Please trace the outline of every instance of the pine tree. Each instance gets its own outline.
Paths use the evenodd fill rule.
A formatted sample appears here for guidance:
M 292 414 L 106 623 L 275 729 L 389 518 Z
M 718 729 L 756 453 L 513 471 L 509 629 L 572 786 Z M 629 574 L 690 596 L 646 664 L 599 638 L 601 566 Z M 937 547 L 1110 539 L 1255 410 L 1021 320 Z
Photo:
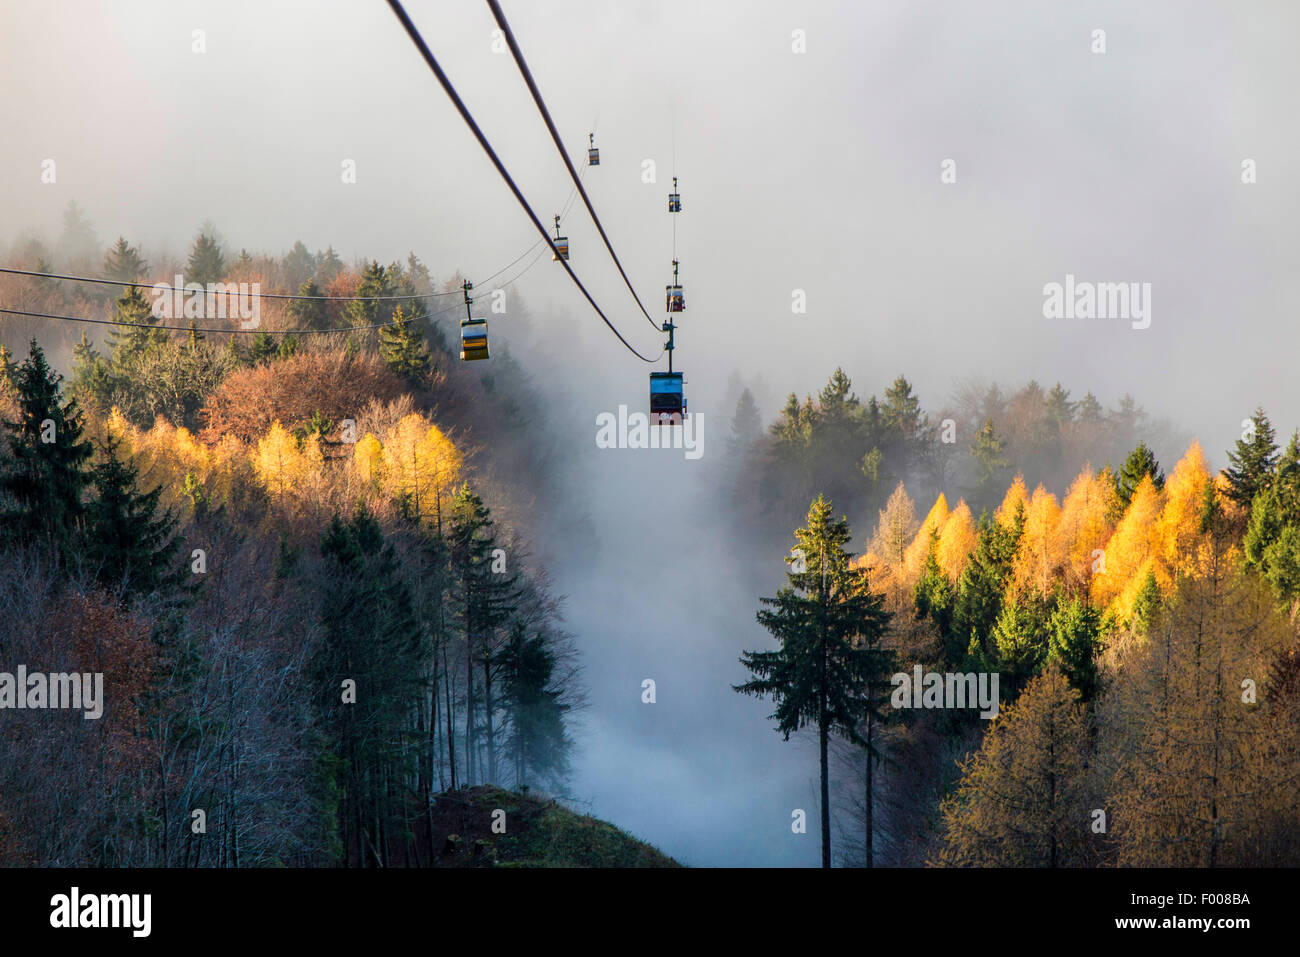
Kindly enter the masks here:
M 996 433 L 992 418 L 987 418 L 976 435 L 974 444 L 970 448 L 975 464 L 975 476 L 979 493 L 984 496 L 999 483 L 1010 463 L 1004 454 L 1003 442 Z
M 761 437 L 762 429 L 759 411 L 750 390 L 746 387 L 740 395 L 731 424 L 731 432 L 728 442 L 728 453 L 733 456 L 741 455 L 756 441 Z
M 331 326 L 326 302 L 319 298 L 306 298 L 291 301 L 289 312 L 302 328 L 317 330 L 325 330 Z M 304 297 L 320 297 L 324 295 L 319 287 L 313 279 L 309 278 L 298 287 L 298 295 Z
M 85 540 L 87 560 L 100 582 L 127 595 L 149 594 L 165 588 L 180 586 L 184 578 L 184 569 L 175 558 L 180 542 L 174 535 L 176 520 L 169 511 L 158 512 L 162 485 L 145 494 L 138 491 L 138 471 L 129 459 L 119 457 L 121 439 L 111 435 L 100 446 L 101 460 L 93 469 L 94 496 L 87 507 Z
M 125 283 L 138 281 L 147 272 L 148 264 L 140 255 L 140 247 L 129 244 L 124 237 L 120 237 L 105 257 L 103 272 L 105 278 L 120 280 Z
M 1257 408 L 1251 418 L 1248 434 L 1236 442 L 1234 450 L 1228 453 L 1230 467 L 1224 470 L 1228 481 L 1227 497 L 1248 509 L 1259 492 L 1269 485 L 1279 457 L 1279 452 L 1273 427 L 1263 409 Z
M 1128 507 L 1136 490 L 1143 478 L 1149 476 L 1157 492 L 1164 488 L 1165 476 L 1154 455 L 1144 442 L 1140 442 L 1126 459 L 1116 479 L 1117 498 L 1111 520 L 1117 520 Z
M 831 867 L 828 744 L 832 732 L 859 743 L 864 743 L 858 729 L 887 697 L 879 690 L 887 684 L 891 662 L 878 645 L 891 617 L 883 608 L 883 598 L 871 591 L 865 569 L 851 567 L 851 555 L 844 547 L 851 540 L 847 520 L 833 518 L 831 503 L 820 495 L 810 506 L 806 527 L 795 530 L 797 548 L 802 551 L 803 569 L 787 572 L 788 584 L 773 598 L 760 598 L 765 607 L 756 614 L 759 622 L 779 640 L 778 650 L 745 652 L 740 659 L 755 677 L 733 688 L 742 694 L 771 698 L 777 706 L 772 716 L 784 738 L 810 724 L 818 728 L 821 777 L 822 867 Z M 869 753 L 868 768 L 876 755 Z
M 1046 411 L 1049 418 L 1055 423 L 1058 428 L 1073 421 L 1075 416 L 1077 403 L 1071 402 L 1069 398 L 1069 391 L 1064 389 L 1058 380 L 1048 394 L 1046 402 Z
M 269 332 L 263 330 L 254 335 L 248 349 L 247 358 L 248 364 L 255 366 L 269 362 L 277 355 L 278 345 L 275 339 Z
M 520 583 L 515 575 L 492 570 L 497 546 L 490 510 L 465 482 L 452 498 L 450 527 L 447 537 L 455 594 L 453 605 L 464 635 L 466 651 L 465 782 L 472 785 L 477 780 L 494 780 L 496 752 L 494 713 L 500 703 L 493 695 L 498 629 L 516 615 Z M 478 766 L 477 731 L 482 727 L 488 767 Z M 483 669 L 483 681 L 477 683 L 474 673 L 476 665 Z M 483 717 L 482 725 L 476 723 L 480 711 Z
M 81 416 L 75 397 L 63 402 L 61 384 L 62 376 L 50 369 L 43 351 L 32 339 L 29 358 L 20 363 L 12 373 L 18 401 L 17 421 L 4 421 L 11 455 L 0 470 L 0 536 L 19 544 L 51 543 L 67 557 L 84 515 L 83 495 L 89 483 L 88 462 L 94 449 L 84 437 Z
M 1100 613 L 1084 598 L 1074 598 L 1062 602 L 1051 615 L 1048 642 L 1049 659 L 1057 664 L 1083 702 L 1091 702 L 1100 691 L 1100 675 L 1097 660 L 1100 654 L 1102 625 Z
M 385 326 L 379 330 L 379 347 L 381 355 L 394 373 L 409 379 L 417 377 L 429 369 L 431 362 L 431 357 L 421 332 L 399 305 L 392 313 L 392 324 Z
M 509 716 L 509 729 L 506 746 L 514 765 L 515 789 L 523 788 L 531 778 L 540 778 L 554 781 L 562 779 L 567 771 L 571 743 L 565 729 L 564 715 L 568 708 L 554 682 L 556 659 L 542 634 L 529 636 L 522 622 L 515 622 L 510 630 L 510 636 L 495 656 L 495 663 L 500 669 L 503 678 L 502 705 Z
M 187 281 L 204 284 L 221 282 L 226 273 L 226 263 L 220 245 L 210 229 L 203 229 L 195 240 L 188 258 Z

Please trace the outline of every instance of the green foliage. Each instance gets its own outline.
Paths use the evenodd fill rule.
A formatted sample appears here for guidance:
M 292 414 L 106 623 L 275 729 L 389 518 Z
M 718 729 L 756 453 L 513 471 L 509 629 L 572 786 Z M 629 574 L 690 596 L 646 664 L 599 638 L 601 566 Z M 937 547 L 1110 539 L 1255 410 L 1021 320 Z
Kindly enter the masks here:
M 205 228 L 196 238 L 189 254 L 186 277 L 187 281 L 204 284 L 221 282 L 226 273 L 226 265 L 224 256 L 219 243 L 209 228 Z
M 429 369 L 431 358 L 422 334 L 400 306 L 392 311 L 392 324 L 379 330 L 379 344 L 380 354 L 395 373 L 409 379 L 417 377 Z
M 1102 619 L 1100 612 L 1084 598 L 1074 598 L 1063 601 L 1052 615 L 1050 620 L 1048 658 L 1060 666 L 1062 672 L 1084 702 L 1093 701 L 1100 689 L 1100 675 L 1096 659 L 1101 651 Z
M 978 496 L 986 502 L 991 491 L 1002 485 L 1011 461 L 1005 456 L 1003 442 L 996 432 L 992 418 L 986 418 L 970 448 L 975 465 L 975 474 Z
M 126 595 L 148 594 L 178 587 L 184 581 L 185 569 L 176 559 L 180 542 L 174 535 L 176 520 L 169 512 L 159 513 L 160 486 L 147 493 L 138 491 L 138 473 L 131 461 L 119 457 L 120 440 L 111 437 L 100 446 L 101 460 L 94 466 L 92 477 L 94 495 L 86 510 L 85 552 L 86 560 L 98 580 L 107 587 Z
M 140 247 L 129 244 L 124 237 L 120 237 L 115 244 L 106 255 L 103 268 L 103 277 L 124 282 L 135 282 L 140 280 L 148 270 L 148 264 L 140 254 Z
M 943 646 L 947 662 L 960 670 L 972 647 L 977 648 L 982 655 L 996 656 L 988 644 L 989 637 L 1002 612 L 1004 593 L 1011 577 L 1015 554 L 1024 525 L 1024 511 L 1021 505 L 1008 525 L 1004 526 L 982 514 L 978 524 L 976 546 L 959 579 L 950 624 L 944 637 Z
M 1279 452 L 1273 428 L 1263 409 L 1258 407 L 1253 414 L 1247 436 L 1237 440 L 1234 450 L 1227 453 L 1230 465 L 1224 472 L 1228 480 L 1227 496 L 1243 506 L 1250 507 L 1258 493 L 1266 488 L 1270 482 L 1279 457 Z
M 1137 488 L 1144 477 L 1150 477 L 1157 490 L 1163 490 L 1165 477 L 1153 453 L 1144 442 L 1140 442 L 1133 450 L 1126 459 L 1116 478 L 1117 499 L 1114 513 L 1110 516 L 1112 520 L 1117 520 L 1127 509 Z
M 52 545 L 67 558 L 84 516 L 83 496 L 90 481 L 86 469 L 94 448 L 84 437 L 81 415 L 75 398 L 63 400 L 60 375 L 51 369 L 41 348 L 32 339 L 29 356 L 14 369 L 12 377 L 17 396 L 18 414 L 16 421 L 4 421 L 10 453 L 0 472 L 0 534 L 8 543 Z

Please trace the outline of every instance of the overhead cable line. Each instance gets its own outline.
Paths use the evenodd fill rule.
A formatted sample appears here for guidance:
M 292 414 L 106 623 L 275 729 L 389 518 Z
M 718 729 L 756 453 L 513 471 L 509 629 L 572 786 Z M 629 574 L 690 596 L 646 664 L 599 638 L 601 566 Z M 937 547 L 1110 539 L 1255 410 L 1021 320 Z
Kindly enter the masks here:
M 629 279 L 598 217 L 572 162 L 503 12 L 498 0 L 486 0 L 513 55 L 520 72 L 547 127 L 558 151 L 611 257 L 631 294 L 648 322 L 658 331 L 659 326 L 649 315 Z
M 387 0 L 390 7 L 464 121 L 474 134 L 479 143 L 539 233 L 552 248 L 557 259 L 601 319 L 627 349 L 643 361 L 650 363 L 657 361 L 644 355 L 629 343 L 604 313 L 566 260 L 559 257 L 559 251 L 539 219 L 508 172 L 428 47 L 418 30 L 410 19 L 399 0 Z

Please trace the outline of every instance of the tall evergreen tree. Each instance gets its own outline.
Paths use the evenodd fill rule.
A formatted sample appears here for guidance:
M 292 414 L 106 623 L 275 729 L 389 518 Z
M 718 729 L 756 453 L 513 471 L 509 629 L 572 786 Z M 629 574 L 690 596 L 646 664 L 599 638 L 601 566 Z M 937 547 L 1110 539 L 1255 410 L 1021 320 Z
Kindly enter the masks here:
M 125 282 L 134 282 L 139 280 L 148 269 L 148 264 L 140 254 L 140 247 L 129 244 L 124 237 L 120 237 L 106 255 L 103 268 L 104 277 Z
M 1257 408 L 1251 418 L 1247 434 L 1237 441 L 1233 450 L 1228 453 L 1229 467 L 1224 471 L 1228 480 L 1227 497 L 1249 509 L 1256 495 L 1268 485 L 1279 458 L 1279 450 L 1273 428 L 1263 408 Z
M 1115 504 L 1116 512 L 1111 516 L 1114 521 L 1124 513 L 1131 501 L 1134 493 L 1144 477 L 1150 477 L 1157 491 L 1163 490 L 1165 480 L 1165 476 L 1152 451 L 1144 442 L 1140 442 L 1128 456 L 1116 478 L 1117 499 Z
M 975 465 L 975 476 L 979 495 L 986 500 L 991 490 L 1000 485 L 1010 464 L 1004 453 L 1003 440 L 997 435 L 992 418 L 986 418 L 976 435 L 975 441 L 970 449 Z
M 820 495 L 809 508 L 806 527 L 795 530 L 796 544 L 802 554 L 775 597 L 762 599 L 757 619 L 781 644 L 776 651 L 745 651 L 740 660 L 755 676 L 734 689 L 743 694 L 770 698 L 776 703 L 776 730 L 786 738 L 809 724 L 817 727 L 820 757 L 822 866 L 831 867 L 828 749 L 829 736 L 833 733 L 863 744 L 858 728 L 879 705 L 879 687 L 888 680 L 889 660 L 878 644 L 891 617 L 883 608 L 883 598 L 870 590 L 866 569 L 850 567 L 851 554 L 845 548 L 851 537 L 846 519 L 834 520 L 831 503 Z
M 74 397 L 63 402 L 60 375 L 50 368 L 44 353 L 33 338 L 29 355 L 12 373 L 18 401 L 17 421 L 4 421 L 11 455 L 0 470 L 0 534 L 10 541 L 22 544 L 47 543 L 59 548 L 66 558 L 80 528 L 85 509 L 83 497 L 89 483 L 88 462 L 94 449 L 84 437 L 81 415 Z
M 431 357 L 421 332 L 405 313 L 403 307 L 399 306 L 392 311 L 392 324 L 379 329 L 379 347 L 381 355 L 394 372 L 406 378 L 414 378 L 427 371 L 431 363 Z
M 524 787 L 530 778 L 537 777 L 553 781 L 562 779 L 567 769 L 571 744 L 565 731 L 564 718 L 567 707 L 561 700 L 561 691 L 553 686 L 556 658 L 542 634 L 529 636 L 523 623 L 517 622 L 511 627 L 509 637 L 495 656 L 503 678 L 502 704 L 510 718 L 507 747 L 513 761 L 515 788 Z
M 209 229 L 204 229 L 196 238 L 189 255 L 187 269 L 186 281 L 204 284 L 221 282 L 226 273 L 226 265 L 225 258 L 218 241 Z
M 731 424 L 731 432 L 728 442 L 728 452 L 734 456 L 742 454 L 756 441 L 761 437 L 762 429 L 759 411 L 750 390 L 746 387 L 740 395 Z
M 87 561 L 97 578 L 108 587 L 120 589 L 126 595 L 148 594 L 166 588 L 179 586 L 184 580 L 184 567 L 176 560 L 180 541 L 174 535 L 177 522 L 169 511 L 159 512 L 161 485 L 146 493 L 138 491 L 138 471 L 129 459 L 119 457 L 120 440 L 110 435 L 100 446 L 101 460 L 95 465 L 92 475 L 94 495 L 87 507 L 85 544 Z

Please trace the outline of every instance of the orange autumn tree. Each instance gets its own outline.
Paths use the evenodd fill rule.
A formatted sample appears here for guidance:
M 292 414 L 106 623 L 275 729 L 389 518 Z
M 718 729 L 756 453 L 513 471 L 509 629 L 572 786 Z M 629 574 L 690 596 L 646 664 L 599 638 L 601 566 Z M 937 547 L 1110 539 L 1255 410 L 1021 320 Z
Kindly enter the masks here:
M 932 537 L 940 533 L 949 516 L 949 509 L 945 496 L 941 493 L 919 528 L 915 537 L 904 553 L 903 564 L 903 582 L 910 586 L 919 578 L 932 546 Z
M 1144 563 L 1154 557 L 1153 531 L 1161 510 L 1162 497 L 1149 476 L 1144 476 L 1134 493 L 1130 504 L 1104 548 L 1097 571 L 1091 582 L 1091 590 L 1094 603 L 1104 608 L 1120 595 L 1143 568 Z
M 1200 442 L 1194 442 L 1166 480 L 1164 491 L 1164 505 L 1152 531 L 1153 554 L 1156 561 L 1155 572 L 1159 586 L 1167 591 L 1180 574 L 1195 574 L 1201 546 L 1201 516 L 1204 506 L 1206 488 L 1211 478 Z
M 1115 487 L 1106 474 L 1095 473 L 1086 465 L 1070 486 L 1062 503 L 1059 524 L 1059 545 L 1064 557 L 1065 581 L 1068 592 L 1088 591 L 1093 575 L 1093 567 L 1098 557 L 1095 552 L 1103 550 L 1113 531 L 1107 517 L 1116 495 Z
M 939 536 L 936 548 L 936 560 L 949 581 L 957 582 L 966 564 L 977 543 L 977 532 L 970 508 L 962 499 L 948 517 Z
M 1062 510 L 1055 497 L 1039 485 L 1035 490 L 1027 508 L 1024 528 L 1013 565 L 1012 586 L 1013 595 L 1033 590 L 1044 595 L 1050 594 L 1055 583 L 1060 580 L 1068 557 L 1061 548 L 1062 540 L 1060 529 Z

